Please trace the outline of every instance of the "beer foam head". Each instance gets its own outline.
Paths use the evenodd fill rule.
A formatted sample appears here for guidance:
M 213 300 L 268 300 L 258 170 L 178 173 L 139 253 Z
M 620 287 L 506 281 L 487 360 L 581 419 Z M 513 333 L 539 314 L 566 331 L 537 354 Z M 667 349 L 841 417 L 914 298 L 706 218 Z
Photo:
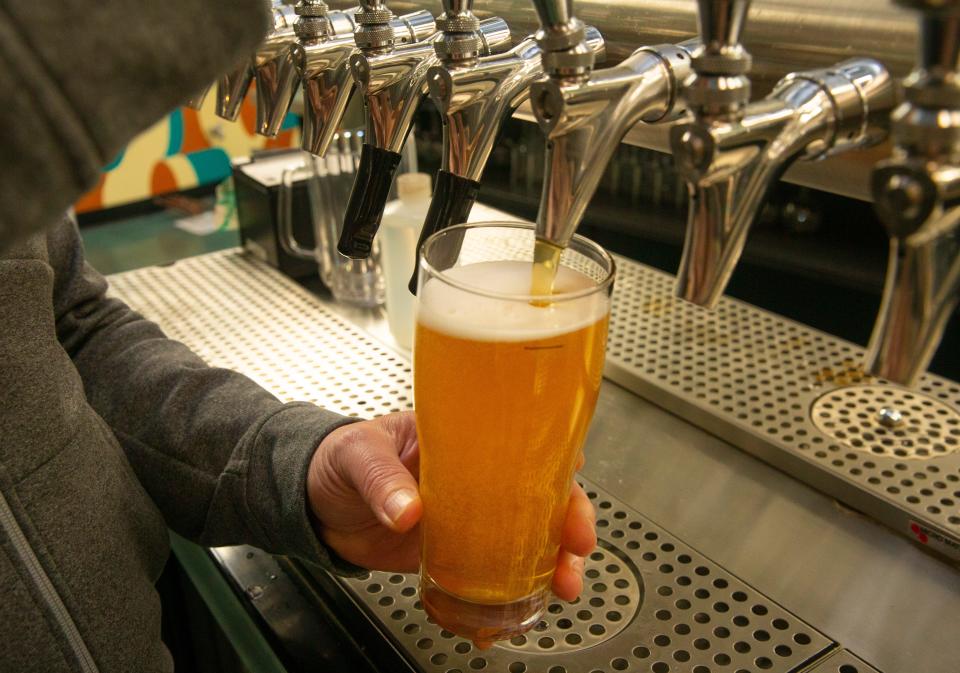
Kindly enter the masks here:
M 501 295 L 497 297 L 485 296 L 447 283 L 436 277 L 429 278 L 421 289 L 418 308 L 418 321 L 433 330 L 468 339 L 487 341 L 516 341 L 548 338 L 577 330 L 599 321 L 609 311 L 609 299 L 604 291 L 593 292 L 585 296 L 553 302 L 546 306 L 535 306 L 524 299 L 530 296 L 532 263 L 528 261 L 494 261 L 454 267 L 443 272 L 444 277 L 470 288 Z M 595 287 L 595 281 L 575 270 L 560 266 L 554 285 L 555 294 L 561 295 Z

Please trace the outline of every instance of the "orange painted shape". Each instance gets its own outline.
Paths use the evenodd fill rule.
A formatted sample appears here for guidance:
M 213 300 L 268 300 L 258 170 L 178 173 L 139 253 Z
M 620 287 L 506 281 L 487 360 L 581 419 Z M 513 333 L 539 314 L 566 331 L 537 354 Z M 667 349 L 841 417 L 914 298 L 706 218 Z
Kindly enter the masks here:
M 209 148 L 211 145 L 204 133 L 199 118 L 199 112 L 195 110 L 187 108 L 182 108 L 183 116 L 183 141 L 180 150 L 180 154 L 188 154 L 200 150 Z
M 75 204 L 75 209 L 77 213 L 89 212 L 99 210 L 103 207 L 103 188 L 106 178 L 106 174 L 101 172 L 96 185 L 82 196 Z
M 153 168 L 151 179 L 151 193 L 155 195 L 163 194 L 175 191 L 178 189 L 176 178 L 170 168 L 165 163 L 159 162 Z
M 256 135 L 256 112 L 255 91 L 248 90 L 247 95 L 242 103 L 239 121 L 250 136 Z
M 275 137 L 266 139 L 265 148 L 271 149 L 278 148 L 289 148 L 293 146 L 293 130 L 288 130 L 280 133 Z

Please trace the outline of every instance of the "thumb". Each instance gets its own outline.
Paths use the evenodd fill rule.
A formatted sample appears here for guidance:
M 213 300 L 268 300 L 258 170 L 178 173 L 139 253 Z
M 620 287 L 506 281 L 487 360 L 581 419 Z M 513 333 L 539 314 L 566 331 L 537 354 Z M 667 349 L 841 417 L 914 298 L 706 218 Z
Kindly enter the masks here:
M 349 437 L 345 450 L 338 451 L 341 474 L 356 490 L 381 522 L 394 531 L 402 533 L 411 529 L 420 519 L 422 508 L 417 482 L 398 456 L 399 449 L 392 435 L 378 428 L 377 431 L 358 432 Z

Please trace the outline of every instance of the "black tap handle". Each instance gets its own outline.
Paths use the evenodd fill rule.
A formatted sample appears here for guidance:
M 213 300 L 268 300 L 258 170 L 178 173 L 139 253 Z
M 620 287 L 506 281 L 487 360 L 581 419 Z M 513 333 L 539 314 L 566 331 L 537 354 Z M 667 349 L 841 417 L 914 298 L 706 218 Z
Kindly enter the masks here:
M 370 255 L 374 238 L 379 226 L 396 170 L 401 160 L 401 154 L 363 143 L 360 161 L 344 216 L 343 227 L 337 248 L 340 253 L 353 259 L 365 259 Z
M 416 294 L 417 290 L 420 251 L 425 241 L 434 233 L 454 225 L 466 222 L 478 194 L 481 185 L 477 182 L 440 169 L 436 177 L 434 192 L 426 218 L 418 240 L 413 274 L 409 284 L 410 293 Z M 459 250 L 459 245 L 454 245 L 451 250 Z

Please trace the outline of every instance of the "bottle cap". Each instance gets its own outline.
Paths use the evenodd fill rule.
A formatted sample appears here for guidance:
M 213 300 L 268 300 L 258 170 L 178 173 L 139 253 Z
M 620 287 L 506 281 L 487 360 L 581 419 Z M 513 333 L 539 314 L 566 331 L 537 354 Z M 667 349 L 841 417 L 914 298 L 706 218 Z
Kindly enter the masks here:
M 397 177 L 397 193 L 399 198 L 404 201 L 421 198 L 430 199 L 432 190 L 430 174 L 417 172 L 419 173 L 406 173 L 402 174 Z

